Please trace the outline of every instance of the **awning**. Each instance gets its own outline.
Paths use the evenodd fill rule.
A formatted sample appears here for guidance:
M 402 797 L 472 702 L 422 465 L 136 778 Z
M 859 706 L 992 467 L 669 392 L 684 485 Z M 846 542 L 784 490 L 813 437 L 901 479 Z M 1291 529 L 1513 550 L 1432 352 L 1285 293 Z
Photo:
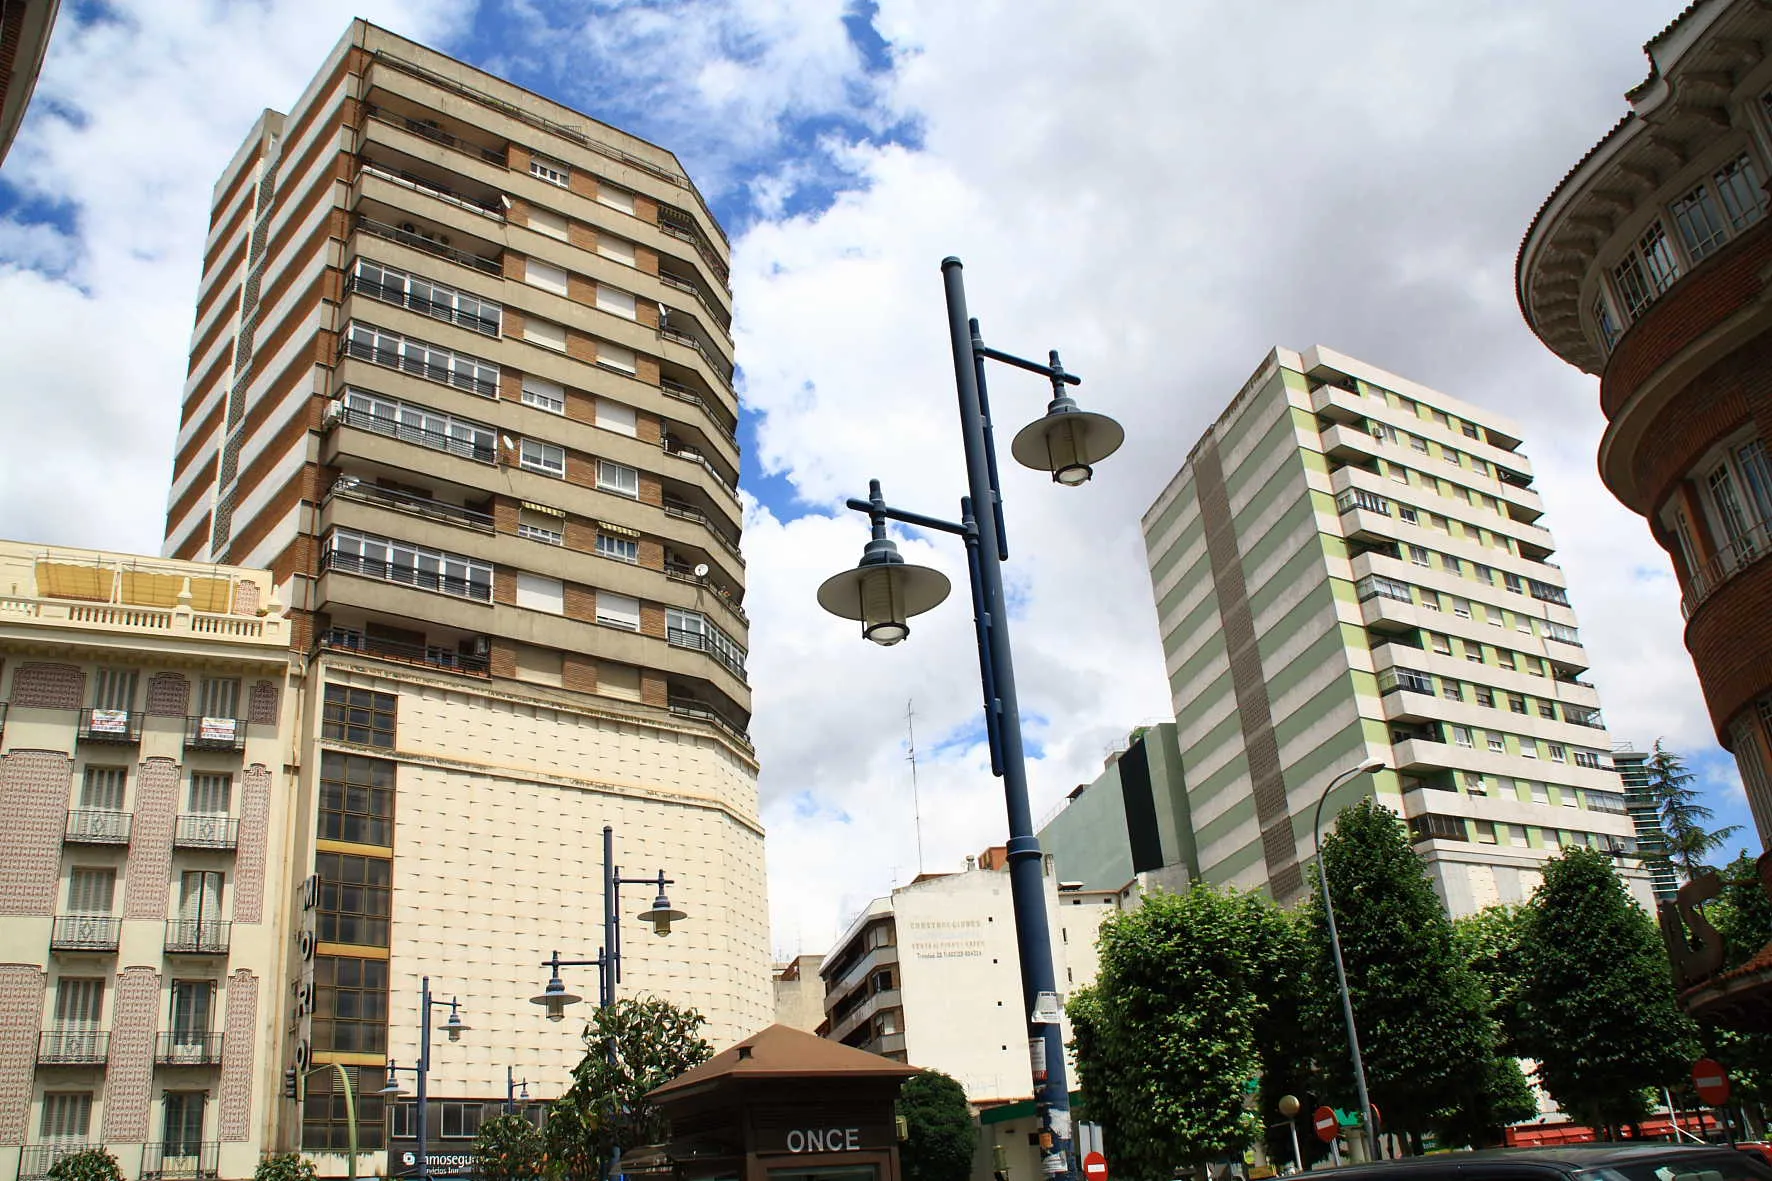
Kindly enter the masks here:
M 566 512 L 557 508 L 525 500 L 519 502 L 522 509 L 538 513 L 563 519 L 567 516 Z
M 636 530 L 623 526 L 600 520 L 596 523 L 600 531 L 622 537 L 637 538 L 641 537 L 641 533 Z

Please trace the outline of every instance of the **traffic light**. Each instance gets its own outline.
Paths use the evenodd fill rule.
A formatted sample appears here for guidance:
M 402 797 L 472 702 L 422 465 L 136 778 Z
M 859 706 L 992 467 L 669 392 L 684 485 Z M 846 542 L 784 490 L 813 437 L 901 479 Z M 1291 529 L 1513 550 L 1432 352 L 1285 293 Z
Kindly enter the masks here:
M 293 1066 L 285 1069 L 283 1079 L 283 1092 L 286 1099 L 294 1100 L 299 1098 L 299 1076 L 297 1071 Z

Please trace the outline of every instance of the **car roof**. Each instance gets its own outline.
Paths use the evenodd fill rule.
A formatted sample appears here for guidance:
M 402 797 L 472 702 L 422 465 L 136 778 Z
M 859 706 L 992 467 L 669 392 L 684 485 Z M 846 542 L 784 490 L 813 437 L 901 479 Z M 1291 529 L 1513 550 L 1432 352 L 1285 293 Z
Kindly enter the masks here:
M 1443 1167 L 1449 1163 L 1505 1162 L 1586 1169 L 1616 1164 L 1685 1156 L 1700 1156 L 1732 1151 L 1725 1145 L 1676 1144 L 1667 1142 L 1637 1143 L 1589 1143 L 1571 1145 L 1488 1149 L 1434 1154 L 1376 1162 L 1367 1162 L 1311 1171 L 1349 1178 L 1368 1172 L 1389 1172 L 1420 1168 Z

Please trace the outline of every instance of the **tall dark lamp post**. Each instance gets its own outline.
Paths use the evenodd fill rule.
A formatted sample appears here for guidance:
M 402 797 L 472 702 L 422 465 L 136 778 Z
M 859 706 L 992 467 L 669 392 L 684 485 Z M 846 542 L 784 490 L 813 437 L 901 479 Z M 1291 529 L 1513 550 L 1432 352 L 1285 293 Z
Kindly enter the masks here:
M 949 256 L 942 264 L 969 492 L 961 501 L 961 522 L 955 523 L 887 506 L 878 481 L 871 481 L 868 500 L 848 499 L 846 507 L 869 514 L 872 534 L 858 567 L 827 579 L 818 590 L 818 601 L 828 612 L 863 623 L 863 637 L 887 647 L 909 636 L 908 617 L 934 608 L 948 596 L 950 581 L 938 571 L 906 564 L 885 532 L 887 519 L 962 537 L 966 544 L 987 731 L 994 774 L 1003 779 L 1009 831 L 1007 849 L 1044 1174 L 1075 1176 L 1068 1083 L 1042 879 L 1041 851 L 1033 830 L 1001 569 L 1008 556 L 984 371 L 987 358 L 1042 375 L 1051 383 L 1052 398 L 1045 416 L 1017 433 L 1010 451 L 1022 465 L 1051 473 L 1054 482 L 1073 487 L 1089 480 L 1095 463 L 1115 452 L 1124 440 L 1124 430 L 1111 418 L 1079 410 L 1065 388 L 1081 381 L 1064 370 L 1054 350 L 1045 365 L 987 347 L 966 308 L 961 261 Z
M 387 1080 L 379 1094 L 391 1098 L 404 1094 L 397 1079 L 400 1071 L 416 1074 L 416 1128 L 417 1154 L 416 1175 L 420 1181 L 429 1181 L 428 1142 L 428 1078 L 431 1050 L 432 1009 L 447 1006 L 450 1014 L 442 1026 L 450 1042 L 458 1042 L 462 1034 L 471 1028 L 461 1019 L 458 999 L 432 999 L 428 978 L 424 976 L 421 985 L 420 1056 L 416 1067 L 400 1067 L 389 1061 Z
M 1322 792 L 1315 810 L 1313 828 L 1320 888 L 1342 1007 L 1363 1130 L 1369 1159 L 1377 1159 L 1377 1130 L 1374 1126 L 1357 1029 L 1321 846 L 1321 822 L 1324 803 L 1333 790 L 1363 774 L 1371 774 L 1385 768 L 1382 760 L 1370 759 L 1332 779 Z

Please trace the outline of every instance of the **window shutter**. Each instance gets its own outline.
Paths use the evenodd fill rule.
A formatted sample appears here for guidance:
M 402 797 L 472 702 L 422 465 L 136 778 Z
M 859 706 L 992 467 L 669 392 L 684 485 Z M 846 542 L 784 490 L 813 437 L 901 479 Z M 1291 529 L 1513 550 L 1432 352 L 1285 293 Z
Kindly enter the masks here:
M 636 297 L 629 292 L 600 283 L 597 287 L 596 307 L 600 310 L 632 320 L 637 319 L 636 304 Z
M 600 589 L 597 593 L 597 622 L 638 632 L 641 626 L 640 605 L 638 598 Z
M 524 340 L 548 348 L 564 352 L 566 348 L 566 331 L 565 326 L 525 315 L 523 326 Z
M 630 436 L 637 436 L 637 413 L 636 408 L 599 397 L 596 401 L 596 426 Z
M 565 297 L 568 293 L 569 276 L 565 269 L 534 258 L 527 258 L 525 262 L 525 279 L 528 284 Z
M 597 236 L 597 250 L 598 254 L 613 261 L 632 267 L 637 266 L 634 242 L 599 232 Z
M 564 241 L 569 239 L 569 221 L 564 215 L 531 206 L 527 212 L 527 223 L 529 228 L 539 233 Z
M 633 351 L 599 339 L 596 343 L 596 355 L 597 363 L 630 374 L 637 373 L 637 356 Z
M 518 606 L 555 614 L 564 614 L 563 584 L 561 580 L 521 571 L 517 574 L 516 602 Z

